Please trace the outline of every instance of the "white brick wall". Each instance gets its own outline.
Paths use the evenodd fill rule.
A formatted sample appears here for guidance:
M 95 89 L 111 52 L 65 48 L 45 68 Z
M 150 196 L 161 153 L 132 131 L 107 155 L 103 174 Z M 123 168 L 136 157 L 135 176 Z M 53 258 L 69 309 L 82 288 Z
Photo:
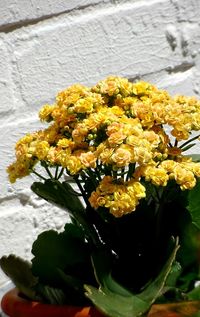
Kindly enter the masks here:
M 28 178 L 18 182 L 12 186 L 8 183 L 5 169 L 8 164 L 12 162 L 14 151 L 14 144 L 18 138 L 28 132 L 38 128 L 37 112 L 44 103 L 53 101 L 57 92 L 75 82 L 91 85 L 110 74 L 124 76 L 131 79 L 140 78 L 151 82 L 169 90 L 172 94 L 181 93 L 197 96 L 200 92 L 200 0 L 192 0 L 87 0 L 83 1 L 73 0 L 68 1 L 62 0 L 0 0 L 0 132 L 1 143 L 0 168 L 1 189 L 0 194 L 0 256 L 13 252 L 26 257 L 30 257 L 30 246 L 34 238 L 40 231 L 49 226 L 60 229 L 68 216 L 63 212 L 46 204 L 30 193 L 29 186 L 32 180 Z

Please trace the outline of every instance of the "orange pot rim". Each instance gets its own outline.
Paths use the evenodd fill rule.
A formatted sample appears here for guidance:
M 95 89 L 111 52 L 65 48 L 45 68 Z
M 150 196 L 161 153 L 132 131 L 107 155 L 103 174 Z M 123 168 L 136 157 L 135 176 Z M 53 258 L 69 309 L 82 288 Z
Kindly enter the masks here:
M 83 307 L 74 306 L 66 305 L 57 305 L 47 304 L 35 301 L 28 300 L 23 298 L 19 295 L 19 290 L 16 288 L 12 289 L 3 295 L 1 302 L 1 307 L 4 313 L 11 317 L 104 317 L 96 308 L 91 306 Z
M 82 307 L 66 305 L 59 305 L 45 304 L 40 302 L 28 300 L 20 296 L 18 288 L 14 288 L 9 291 L 2 296 L 1 307 L 4 313 L 10 317 L 105 317 L 105 315 L 92 306 Z M 183 302 L 167 304 L 154 304 L 149 312 L 148 317 L 178 317 L 183 316 L 183 312 L 187 316 L 192 316 L 200 310 L 200 301 L 190 301 L 188 302 Z

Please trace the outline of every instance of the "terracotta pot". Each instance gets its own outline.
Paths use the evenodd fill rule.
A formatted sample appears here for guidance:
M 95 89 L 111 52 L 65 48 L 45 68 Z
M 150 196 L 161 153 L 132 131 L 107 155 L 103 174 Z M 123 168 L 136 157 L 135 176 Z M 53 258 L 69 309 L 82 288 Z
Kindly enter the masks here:
M 5 294 L 2 299 L 1 303 L 2 311 L 10 317 L 106 317 L 101 313 L 95 308 L 93 307 L 83 307 L 51 305 L 41 303 L 27 300 L 19 296 L 19 291 L 15 288 Z M 195 302 L 185 302 L 176 304 L 158 305 L 154 305 L 148 315 L 148 317 L 187 317 L 192 316 L 200 310 L 200 300 Z
M 31 301 L 25 299 L 19 296 L 19 292 L 16 287 L 5 294 L 2 299 L 1 303 L 2 311 L 10 317 L 105 317 L 98 311 L 93 307 L 79 307 L 63 305 L 64 306 L 44 304 L 39 302 Z

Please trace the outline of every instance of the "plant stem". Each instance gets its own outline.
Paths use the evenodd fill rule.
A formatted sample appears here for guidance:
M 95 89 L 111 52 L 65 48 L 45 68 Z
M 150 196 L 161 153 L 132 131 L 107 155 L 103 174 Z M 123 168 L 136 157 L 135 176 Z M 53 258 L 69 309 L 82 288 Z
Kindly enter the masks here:
M 33 171 L 33 168 L 31 172 L 38 176 L 40 178 L 46 181 L 47 179 L 38 173 L 34 170 Z
M 91 179 L 92 182 L 95 188 L 96 188 L 96 187 L 98 183 L 96 177 L 94 177 L 96 174 L 97 173 L 93 173 L 92 170 L 88 168 L 86 171 L 86 172 Z
M 57 164 L 55 174 L 55 178 L 57 181 L 58 177 L 58 174 L 59 168 Z
M 60 172 L 57 179 L 61 179 L 60 178 L 62 175 L 64 171 L 64 168 L 61 168 Z
M 74 179 L 80 191 L 85 202 L 87 207 L 90 207 L 90 205 L 88 201 L 87 196 L 86 196 L 80 181 L 79 182 L 78 176 L 74 176 Z
M 127 173 L 126 180 L 127 182 L 131 177 L 132 175 L 135 170 L 135 163 L 132 163 L 129 165 L 129 169 Z
M 187 141 L 182 144 L 179 148 L 182 148 L 186 145 L 190 143 L 190 142 L 195 140 L 199 138 L 200 136 L 199 134 L 198 136 L 196 136 Z
M 49 169 L 46 162 L 44 160 L 43 165 L 47 173 L 52 180 L 54 178 Z

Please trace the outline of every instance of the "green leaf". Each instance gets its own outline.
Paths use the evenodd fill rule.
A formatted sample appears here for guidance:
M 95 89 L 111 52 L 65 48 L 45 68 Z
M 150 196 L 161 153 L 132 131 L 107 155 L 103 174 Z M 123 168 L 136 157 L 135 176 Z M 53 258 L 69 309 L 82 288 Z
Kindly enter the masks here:
M 65 304 L 67 300 L 64 291 L 58 288 L 54 288 L 46 285 L 39 284 L 37 288 L 38 293 L 41 294 L 42 297 L 44 302 L 46 302 L 50 304 L 59 305 L 63 305 Z
M 80 228 L 73 224 L 67 224 L 65 227 L 65 232 L 59 233 L 53 230 L 46 231 L 40 234 L 37 239 L 33 244 L 32 248 L 32 252 L 35 257 L 32 260 L 32 270 L 34 275 L 38 276 L 40 280 L 43 284 L 47 284 L 55 286 L 59 286 L 62 281 L 60 276 L 59 269 L 64 270 L 68 267 L 72 267 L 78 263 L 83 263 L 88 261 L 89 257 L 87 246 L 86 242 L 85 244 L 83 233 Z
M 187 208 L 189 211 L 191 215 L 193 224 L 200 230 L 200 181 L 198 181 L 196 185 L 193 189 L 189 191 L 188 196 L 188 204 Z
M 38 279 L 32 274 L 31 267 L 31 263 L 22 259 L 21 258 L 11 254 L 11 255 L 7 256 L 3 256 L 0 260 L 0 266 L 3 271 L 12 281 L 21 292 L 29 298 L 31 299 L 38 300 L 39 298 L 36 294 L 35 287 L 38 283 Z
M 166 286 L 169 287 L 175 287 L 178 279 L 182 271 L 182 268 L 179 262 L 175 261 L 172 265 L 172 266 L 166 281 Z
M 183 146 L 181 150 L 183 151 L 181 152 L 189 150 L 191 148 L 196 145 L 196 143 L 192 143 L 184 147 Z
M 175 244 L 175 245 L 173 250 L 168 260 L 157 277 L 149 284 L 139 296 L 144 300 L 150 303 L 151 305 L 156 299 L 156 298 L 160 296 L 164 287 L 168 276 L 170 272 L 178 250 L 179 249 L 178 240 L 177 238 Z
M 200 300 L 200 285 L 196 287 L 194 289 L 188 293 L 187 294 L 188 299 L 191 300 Z
M 191 224 L 186 227 L 182 235 L 181 246 L 180 250 L 179 250 L 177 258 L 181 265 L 183 269 L 186 267 L 190 266 L 192 263 L 196 263 L 197 259 L 197 249 L 196 251 L 197 243 L 197 236 L 198 230 L 192 222 Z
M 93 303 L 101 311 L 107 316 L 114 317 L 112 316 L 119 317 L 133 317 L 140 316 L 145 312 L 149 310 L 149 304 L 145 302 L 136 296 L 132 296 L 128 297 L 122 296 L 119 295 L 109 291 L 99 290 L 94 287 L 90 286 L 85 286 L 86 291 L 87 291 L 86 295 Z
M 106 290 L 109 290 L 117 294 L 124 296 L 130 296 L 133 294 L 127 290 L 127 289 L 123 287 L 112 278 L 111 273 L 111 268 L 112 262 L 110 253 L 102 249 L 103 250 L 99 250 L 95 253 L 93 253 L 92 258 L 92 262 L 94 269 L 96 279 L 99 285 L 103 286 Z M 104 259 L 104 261 L 101 260 Z
M 200 162 L 200 154 L 192 154 L 190 155 L 186 155 L 187 157 L 191 157 L 192 159 L 192 161 L 196 162 Z
M 81 291 L 82 292 L 84 288 L 83 285 L 84 285 L 84 281 L 77 278 L 76 277 L 65 273 L 63 270 L 59 269 L 59 273 L 64 282 L 71 288 L 75 290 Z
M 84 208 L 80 200 L 75 193 L 74 190 L 71 185 L 70 185 L 66 182 L 61 183 L 57 180 L 51 179 L 47 179 L 44 183 L 40 182 L 34 182 L 31 187 L 32 191 L 38 195 L 40 197 L 46 200 L 51 203 L 53 203 L 68 210 L 73 215 L 78 212 L 84 212 Z
M 44 183 L 40 182 L 34 182 L 30 188 L 40 197 L 48 201 L 49 202 L 61 207 L 68 211 L 71 217 L 73 222 L 82 227 L 88 239 L 92 240 L 94 244 L 99 244 L 99 239 L 95 229 L 87 218 L 85 212 L 85 208 L 71 186 L 66 182 L 62 182 L 62 183 L 57 180 L 51 179 L 47 179 Z
M 161 295 L 163 289 L 168 275 L 170 271 L 177 252 L 179 246 L 176 241 L 176 244 L 167 262 L 164 266 L 157 278 L 148 285 L 141 293 L 133 295 L 121 285 L 116 282 L 112 277 L 109 268 L 109 262 L 106 261 L 108 258 L 105 253 L 104 260 L 101 267 L 100 263 L 100 259 L 102 259 L 102 254 L 98 257 L 97 253 L 93 258 L 93 262 L 96 276 L 100 284 L 99 290 L 92 286 L 85 285 L 86 295 L 98 308 L 100 310 L 108 316 L 113 317 L 136 317 L 140 316 L 148 311 L 153 303 L 157 297 Z

